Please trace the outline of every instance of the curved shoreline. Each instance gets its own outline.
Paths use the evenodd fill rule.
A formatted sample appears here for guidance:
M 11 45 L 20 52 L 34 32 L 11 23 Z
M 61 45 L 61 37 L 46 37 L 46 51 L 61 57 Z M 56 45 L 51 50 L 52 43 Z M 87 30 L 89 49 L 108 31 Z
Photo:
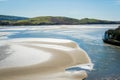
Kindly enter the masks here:
M 80 73 L 75 74 L 73 73 L 70 74 L 71 76 L 66 75 L 65 78 L 61 77 L 61 76 L 66 74 L 65 71 L 65 69 L 72 66 L 86 64 L 91 63 L 91 62 L 87 54 L 81 49 L 78 46 L 75 42 L 69 40 L 55 39 L 46 39 L 48 38 L 42 39 L 35 39 L 29 38 L 31 39 L 23 39 L 15 40 L 9 41 L 11 42 L 10 45 L 12 45 L 16 44 L 21 45 L 26 47 L 44 51 L 48 52 L 53 56 L 50 59 L 44 62 L 28 66 L 20 67 L 16 67 L 10 68 L 0 69 L 0 80 L 10 80 L 8 79 L 15 80 L 27 80 L 25 79 L 34 80 L 32 79 L 38 80 L 50 80 L 54 79 L 57 80 L 61 79 L 66 80 L 70 79 L 72 80 L 77 79 L 81 79 L 86 77 L 86 73 L 84 71 Z M 64 48 L 67 47 L 65 48 L 70 50 L 69 51 L 63 50 L 61 49 Z M 82 73 L 84 73 L 84 75 L 78 75 Z M 54 74 L 58 74 L 56 78 Z M 56 45 L 59 47 L 55 48 L 55 46 Z M 54 75 L 52 76 L 48 76 L 52 74 Z M 42 43 L 43 46 L 39 45 Z M 47 45 L 50 45 L 48 48 Z M 47 77 L 51 77 L 49 78 L 47 79 Z

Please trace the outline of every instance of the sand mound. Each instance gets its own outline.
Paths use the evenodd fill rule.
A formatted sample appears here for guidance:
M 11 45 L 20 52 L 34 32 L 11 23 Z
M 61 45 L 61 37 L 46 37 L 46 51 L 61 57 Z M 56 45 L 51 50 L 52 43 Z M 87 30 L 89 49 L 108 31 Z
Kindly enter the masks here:
M 87 75 L 85 71 L 75 71 L 73 72 L 65 71 L 65 69 L 76 66 L 79 67 L 88 69 L 92 69 L 91 61 L 85 51 L 80 48 L 79 47 L 76 43 L 70 40 L 57 39 L 45 38 L 29 38 L 25 39 L 16 39 L 7 41 L 7 45 L 11 46 L 10 47 L 10 50 L 12 50 L 12 54 L 4 59 L 0 61 L 0 80 L 39 80 L 62 80 L 79 80 L 85 78 Z

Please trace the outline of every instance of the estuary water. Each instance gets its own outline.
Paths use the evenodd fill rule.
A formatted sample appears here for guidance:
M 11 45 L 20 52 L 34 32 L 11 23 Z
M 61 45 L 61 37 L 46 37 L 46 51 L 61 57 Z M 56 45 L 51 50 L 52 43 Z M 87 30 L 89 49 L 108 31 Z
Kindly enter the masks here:
M 65 25 L 57 26 L 59 25 L 56 25 L 52 26 L 13 26 L 1 26 L 0 29 L 0 42 L 7 40 L 18 38 L 50 38 L 65 39 L 69 39 L 74 41 L 83 49 L 87 52 L 92 61 L 94 65 L 94 69 L 91 71 L 87 71 L 88 75 L 88 78 L 85 80 L 120 80 L 120 47 L 103 43 L 102 39 L 105 31 L 109 29 L 114 29 L 119 25 Z M 0 60 L 4 59 L 5 58 L 11 54 L 2 54 L 5 52 L 1 50 L 4 48 L 5 49 L 6 47 L 6 50 L 9 46 L 8 47 L 0 46 Z M 0 45 L 2 45 L 1 43 Z

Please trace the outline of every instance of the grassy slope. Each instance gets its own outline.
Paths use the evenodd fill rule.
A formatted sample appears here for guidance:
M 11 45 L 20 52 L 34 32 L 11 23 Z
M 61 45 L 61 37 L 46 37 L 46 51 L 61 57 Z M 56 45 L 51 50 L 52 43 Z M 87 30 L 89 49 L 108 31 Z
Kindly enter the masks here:
M 16 24 L 25 24 L 38 25 L 51 24 L 51 25 L 54 24 L 52 25 L 57 24 L 79 24 L 79 20 L 71 18 L 65 17 L 56 17 L 48 16 L 44 16 L 46 17 L 41 17 L 31 18 L 27 20 L 21 20 L 16 22 Z
M 95 19 L 83 18 L 85 19 L 81 19 L 80 22 L 82 24 L 116 24 L 118 22 L 113 21 L 101 20 Z
M 71 25 L 86 24 L 116 24 L 120 23 L 120 22 L 110 21 L 103 20 L 93 19 L 86 18 L 82 19 L 81 20 L 67 17 L 62 17 L 56 16 L 58 17 L 48 16 L 39 17 L 31 18 L 17 17 L 13 16 L 4 16 L 4 19 L 0 17 L 0 25 L 65 25 L 63 24 L 67 25 Z

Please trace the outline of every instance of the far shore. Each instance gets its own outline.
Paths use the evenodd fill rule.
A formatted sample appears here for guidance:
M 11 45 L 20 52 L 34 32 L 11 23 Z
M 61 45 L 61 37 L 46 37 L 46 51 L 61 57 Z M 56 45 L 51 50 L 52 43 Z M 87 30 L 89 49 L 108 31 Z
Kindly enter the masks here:
M 103 24 L 105 23 L 101 24 L 96 24 L 92 23 L 94 24 L 50 24 L 38 25 L 0 25 L 1 26 L 55 26 L 58 25 L 56 26 L 68 25 L 66 26 L 73 25 L 120 25 L 120 23 L 112 24 L 114 23 L 108 24 Z

